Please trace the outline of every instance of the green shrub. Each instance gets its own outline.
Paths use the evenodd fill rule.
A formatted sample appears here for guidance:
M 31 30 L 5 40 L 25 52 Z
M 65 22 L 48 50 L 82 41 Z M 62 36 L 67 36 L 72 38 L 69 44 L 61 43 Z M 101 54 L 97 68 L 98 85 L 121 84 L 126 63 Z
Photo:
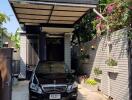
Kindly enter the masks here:
M 93 79 L 87 79 L 86 78 L 85 83 L 93 86 L 97 84 L 97 81 Z
M 90 55 L 88 54 L 81 53 L 80 58 L 82 60 L 86 59 L 90 59 Z
M 99 75 L 102 74 L 102 69 L 101 71 L 99 67 L 95 67 L 94 70 L 95 75 Z
M 109 66 L 117 66 L 117 61 L 116 61 L 112 58 L 108 58 L 110 59 L 106 60 L 106 64 Z

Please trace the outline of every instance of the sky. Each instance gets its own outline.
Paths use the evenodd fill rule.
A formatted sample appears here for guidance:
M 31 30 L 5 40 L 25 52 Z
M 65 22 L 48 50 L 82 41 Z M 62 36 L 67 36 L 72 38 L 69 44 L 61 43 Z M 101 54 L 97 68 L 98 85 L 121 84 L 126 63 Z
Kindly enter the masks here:
M 8 32 L 11 33 L 15 33 L 18 27 L 19 28 L 20 27 L 18 22 L 11 7 L 10 6 L 9 2 L 7 1 L 9 0 L 0 0 L 0 12 L 1 12 L 7 15 L 10 19 L 10 21 L 9 21 L 2 26 L 6 27 Z

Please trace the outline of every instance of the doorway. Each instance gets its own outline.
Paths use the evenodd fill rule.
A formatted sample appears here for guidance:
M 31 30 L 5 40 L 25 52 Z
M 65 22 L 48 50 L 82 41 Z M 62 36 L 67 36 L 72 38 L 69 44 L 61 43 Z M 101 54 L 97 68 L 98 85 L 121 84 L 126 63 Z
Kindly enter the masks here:
M 46 43 L 47 47 L 46 52 L 47 50 L 47 61 L 64 61 L 64 38 L 46 38 Z

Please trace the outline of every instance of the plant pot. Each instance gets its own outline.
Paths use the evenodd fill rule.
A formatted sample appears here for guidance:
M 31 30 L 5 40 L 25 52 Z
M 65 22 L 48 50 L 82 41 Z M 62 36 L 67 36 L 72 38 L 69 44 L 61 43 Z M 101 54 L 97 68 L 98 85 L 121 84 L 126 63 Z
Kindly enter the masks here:
M 102 76 L 103 75 L 98 75 L 94 77 L 96 78 L 94 79 L 98 79 L 101 80 Z
M 85 63 L 88 63 L 89 61 L 89 59 L 84 59 Z
M 118 73 L 119 71 L 119 70 L 118 66 L 108 66 L 107 71 L 108 69 L 108 72 L 114 73 Z
M 81 60 L 79 61 L 83 64 L 84 63 L 89 63 L 89 59 L 83 59 L 85 60 Z

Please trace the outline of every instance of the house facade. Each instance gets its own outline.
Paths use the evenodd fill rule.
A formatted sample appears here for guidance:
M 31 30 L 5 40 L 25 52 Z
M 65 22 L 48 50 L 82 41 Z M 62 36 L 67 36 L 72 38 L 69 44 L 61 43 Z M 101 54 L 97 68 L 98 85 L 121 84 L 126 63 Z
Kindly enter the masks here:
M 56 57 L 56 60 L 60 60 L 64 63 L 65 67 L 66 68 L 71 69 L 71 45 L 70 41 L 71 39 L 72 33 L 74 30 L 74 25 L 80 21 L 90 8 L 92 9 L 95 8 L 98 3 L 98 0 L 66 0 L 68 1 L 62 0 L 38 0 L 40 1 L 32 0 L 9 0 L 9 1 L 18 20 L 21 26 L 24 31 L 21 35 L 21 44 L 20 55 L 21 59 L 20 66 L 21 73 L 23 77 L 26 77 L 26 70 L 29 68 L 36 66 L 36 65 L 39 60 L 43 61 L 52 60 Z M 54 41 L 59 44 L 55 45 L 53 41 Z M 54 55 L 55 56 L 51 56 L 50 54 Z M 56 56 L 58 53 L 58 57 Z

